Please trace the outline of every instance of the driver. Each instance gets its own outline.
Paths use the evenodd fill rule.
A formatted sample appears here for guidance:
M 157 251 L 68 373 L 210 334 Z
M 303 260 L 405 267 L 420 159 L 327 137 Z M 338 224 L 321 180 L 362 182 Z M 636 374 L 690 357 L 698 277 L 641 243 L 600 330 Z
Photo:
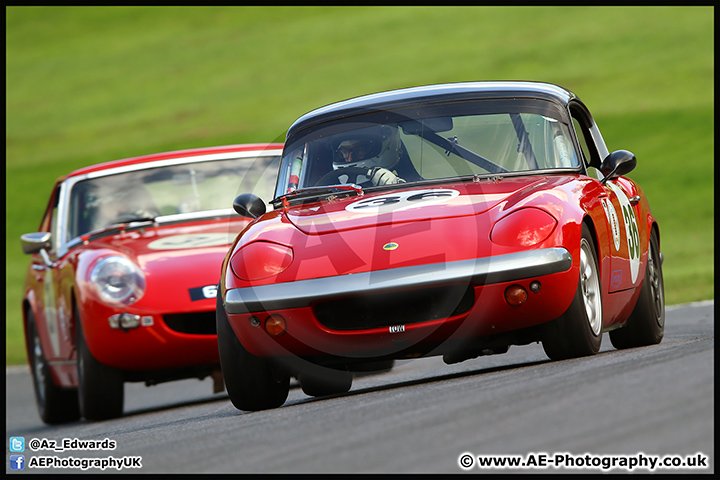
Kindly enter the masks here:
M 100 200 L 100 207 L 97 220 L 97 228 L 108 226 L 117 223 L 122 223 L 149 218 L 153 218 L 160 214 L 154 203 L 150 194 L 143 186 L 137 185 L 129 185 L 122 189 L 107 195 Z
M 397 172 L 393 170 L 398 164 L 402 150 L 397 128 L 386 126 L 372 127 L 366 131 L 352 132 L 344 137 L 336 148 L 333 163 L 333 169 L 337 170 L 348 167 L 354 167 L 368 169 L 367 176 L 374 185 L 385 185 L 401 183 L 405 183 L 405 180 L 399 177 Z

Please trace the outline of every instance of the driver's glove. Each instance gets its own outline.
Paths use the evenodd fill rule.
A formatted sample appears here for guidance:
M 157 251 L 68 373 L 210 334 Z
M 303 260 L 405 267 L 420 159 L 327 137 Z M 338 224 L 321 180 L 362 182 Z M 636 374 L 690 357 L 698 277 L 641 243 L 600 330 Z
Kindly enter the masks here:
M 367 173 L 370 176 L 371 180 L 374 185 L 387 185 L 392 184 L 405 183 L 405 180 L 400 178 L 388 169 L 381 167 L 376 167 Z

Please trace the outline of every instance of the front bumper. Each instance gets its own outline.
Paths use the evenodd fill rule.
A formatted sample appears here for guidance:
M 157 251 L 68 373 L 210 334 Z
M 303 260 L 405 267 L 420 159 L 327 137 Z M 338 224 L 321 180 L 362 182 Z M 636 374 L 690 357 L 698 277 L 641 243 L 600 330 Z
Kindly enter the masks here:
M 398 290 L 403 290 L 455 283 L 468 283 L 474 285 L 484 285 L 509 282 L 568 271 L 572 264 L 572 256 L 566 248 L 555 247 L 461 261 L 422 265 L 290 282 L 226 290 L 225 307 L 228 314 L 244 314 L 307 307 L 318 301 L 353 295 L 368 295 Z

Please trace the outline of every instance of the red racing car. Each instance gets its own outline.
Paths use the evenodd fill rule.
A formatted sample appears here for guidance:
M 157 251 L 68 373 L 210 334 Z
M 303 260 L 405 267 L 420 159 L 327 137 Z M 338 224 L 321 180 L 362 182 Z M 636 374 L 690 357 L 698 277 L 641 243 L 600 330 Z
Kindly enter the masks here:
M 43 421 L 50 424 L 76 420 L 81 416 L 93 421 L 122 415 L 125 381 L 143 381 L 150 385 L 175 379 L 214 376 L 216 389 L 221 388 L 215 321 L 215 299 L 221 262 L 235 236 L 247 225 L 248 219 L 238 217 L 229 206 L 234 191 L 253 191 L 259 195 L 271 195 L 277 174 L 282 144 L 251 144 L 180 151 L 120 160 L 79 169 L 57 180 L 38 232 L 21 236 L 24 253 L 32 254 L 22 305 L 28 357 L 32 373 L 39 412 Z
M 286 401 L 290 377 L 297 377 L 305 393 L 312 396 L 345 392 L 351 387 L 353 372 L 371 369 L 390 361 L 442 354 L 446 364 L 508 351 L 509 346 L 541 342 L 551 360 L 596 354 L 605 330 L 617 349 L 661 342 L 664 329 L 664 294 L 659 229 L 640 186 L 624 176 L 636 166 L 636 157 L 627 150 L 609 151 L 588 109 L 572 92 L 551 84 L 527 82 L 478 82 L 417 87 L 359 97 L 317 109 L 299 118 L 287 132 L 272 211 L 266 212 L 264 202 L 252 194 L 240 195 L 233 204 L 237 212 L 254 220 L 238 236 L 224 260 L 217 304 L 217 328 L 220 359 L 227 391 L 238 410 L 275 408 Z

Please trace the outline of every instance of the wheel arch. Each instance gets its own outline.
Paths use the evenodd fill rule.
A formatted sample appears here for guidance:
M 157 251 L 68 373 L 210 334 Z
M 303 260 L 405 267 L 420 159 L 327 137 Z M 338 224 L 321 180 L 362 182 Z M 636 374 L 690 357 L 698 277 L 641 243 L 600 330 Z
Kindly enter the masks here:
M 77 314 L 79 311 L 79 307 L 76 293 L 75 288 L 72 288 L 71 293 L 71 302 L 72 320 L 70 324 L 70 341 L 74 351 L 77 353 L 77 335 L 78 331 L 77 328 L 81 328 L 83 327 L 81 325 L 78 327 L 78 324 L 81 323 L 81 320 Z
M 660 248 L 660 234 L 659 227 L 656 221 L 653 218 L 649 223 L 647 234 L 647 238 L 645 256 L 646 260 L 644 263 L 644 267 L 642 273 L 644 279 L 645 271 L 648 267 L 647 257 L 649 259 L 650 251 L 650 244 L 653 233 L 656 235 L 658 246 L 658 253 L 661 259 L 661 265 L 662 263 L 662 256 Z M 641 287 L 637 287 L 638 289 Z
M 30 343 L 31 339 L 29 337 L 28 324 L 29 320 L 28 317 L 30 312 L 34 311 L 33 304 L 29 298 L 25 297 L 22 302 L 21 311 L 22 309 L 22 320 L 24 333 L 26 354 L 29 362 L 31 355 L 30 349 L 31 349 Z
M 586 214 L 583 218 L 580 227 L 582 228 L 583 225 L 587 226 L 593 241 L 593 246 L 598 264 L 598 268 L 600 271 L 601 278 L 603 273 L 602 269 L 601 254 L 600 256 L 598 237 L 595 225 L 590 215 Z
M 657 239 L 658 245 L 658 249 L 660 249 L 661 244 L 661 240 L 659 227 L 656 221 L 653 220 L 651 224 L 650 233 L 649 231 L 648 240 L 648 249 L 649 247 L 650 238 L 653 232 L 654 233 L 655 233 Z
M 605 274 L 606 270 L 603 264 L 603 259 L 601 250 L 601 246 L 598 240 L 598 234 L 596 230 L 595 224 L 592 218 L 588 213 L 583 218 L 581 225 L 581 229 L 583 225 L 587 226 L 589 232 L 593 242 L 593 247 L 596 258 L 598 271 L 598 275 L 600 279 L 600 285 L 601 297 L 604 301 L 607 297 L 606 285 L 609 283 L 609 279 L 605 278 Z M 603 318 L 603 326 L 605 326 L 605 318 Z M 605 310 L 603 307 L 603 316 L 605 316 Z M 608 268 L 608 274 L 610 269 Z
M 660 233 L 659 228 L 657 222 L 653 220 L 650 226 L 647 237 L 646 256 L 645 267 L 643 271 L 643 279 L 648 266 L 648 259 L 650 255 L 650 244 L 653 233 L 655 234 L 657 240 L 658 254 L 660 257 L 661 267 L 663 262 L 663 257 L 661 251 Z

